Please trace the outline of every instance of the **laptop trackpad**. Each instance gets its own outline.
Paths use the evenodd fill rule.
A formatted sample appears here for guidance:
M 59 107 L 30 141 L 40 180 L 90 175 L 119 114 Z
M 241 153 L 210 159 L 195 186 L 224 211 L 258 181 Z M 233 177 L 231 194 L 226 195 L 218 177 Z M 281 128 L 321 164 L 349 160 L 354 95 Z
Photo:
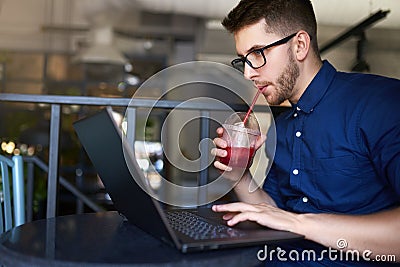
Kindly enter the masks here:
M 255 222 L 251 221 L 243 221 L 245 222 L 241 222 L 234 226 L 232 227 L 236 229 L 251 230 L 263 230 L 267 229 L 267 228 Z

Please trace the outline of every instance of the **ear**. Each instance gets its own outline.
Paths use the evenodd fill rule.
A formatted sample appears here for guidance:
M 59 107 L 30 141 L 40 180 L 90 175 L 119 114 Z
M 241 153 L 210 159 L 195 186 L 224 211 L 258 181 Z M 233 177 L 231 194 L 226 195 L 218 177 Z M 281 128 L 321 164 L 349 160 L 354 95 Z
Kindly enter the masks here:
M 297 58 L 297 60 L 302 61 L 304 60 L 309 52 L 311 43 L 311 40 L 309 34 L 306 32 L 301 30 L 301 31 L 298 32 L 295 38 L 296 38 L 295 54 Z

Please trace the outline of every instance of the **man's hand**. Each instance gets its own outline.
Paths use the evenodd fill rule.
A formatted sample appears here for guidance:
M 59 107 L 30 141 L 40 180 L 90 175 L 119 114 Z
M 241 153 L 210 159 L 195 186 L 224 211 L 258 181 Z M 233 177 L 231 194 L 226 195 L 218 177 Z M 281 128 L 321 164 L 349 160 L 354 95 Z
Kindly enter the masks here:
M 214 166 L 218 169 L 222 171 L 226 171 L 230 172 L 233 171 L 233 168 L 224 164 L 222 164 L 219 160 L 218 162 L 218 158 L 222 158 L 227 156 L 227 151 L 225 150 L 227 146 L 227 143 L 222 137 L 224 129 L 222 127 L 218 127 L 216 131 L 218 135 L 213 141 L 216 146 L 216 147 L 211 150 L 212 155 L 216 156 L 217 160 L 214 162 Z M 256 144 L 255 145 L 255 150 L 258 150 L 264 143 L 266 139 L 266 135 L 261 135 L 257 140 Z M 241 169 L 241 173 L 243 174 L 243 169 Z
M 216 147 L 211 150 L 212 154 L 217 157 L 215 163 L 214 161 L 214 166 L 218 169 L 223 172 L 222 175 L 227 181 L 234 183 L 234 191 L 241 202 L 242 201 L 248 203 L 259 203 L 263 202 L 268 203 L 272 205 L 276 205 L 272 199 L 265 191 L 260 188 L 256 190 L 248 190 L 251 188 L 250 185 L 253 181 L 253 177 L 248 169 L 240 168 L 233 168 L 223 164 L 217 158 L 227 157 L 227 152 L 225 149 L 227 145 L 226 141 L 221 138 L 223 134 L 224 129 L 221 127 L 217 129 L 218 137 L 213 140 Z M 256 140 L 255 149 L 258 150 L 264 143 L 267 137 L 262 135 Z
M 214 205 L 212 208 L 213 211 L 218 212 L 223 212 L 227 213 L 223 215 L 223 219 L 226 220 L 229 226 L 233 226 L 240 222 L 248 220 L 253 221 L 261 225 L 274 229 L 279 230 L 290 231 L 295 232 L 295 230 L 299 221 L 297 217 L 297 214 L 288 212 L 271 205 L 265 203 L 255 204 L 251 204 L 240 202 L 227 204 L 219 205 Z
M 343 250 L 357 250 L 361 253 L 364 251 L 372 251 L 371 259 L 378 255 L 387 255 L 394 256 L 395 261 L 400 263 L 400 241 L 397 234 L 400 228 L 399 224 L 400 218 L 400 207 L 395 208 L 371 214 L 361 215 L 351 215 L 320 213 L 312 214 L 299 214 L 288 212 L 273 206 L 264 203 L 260 204 L 249 204 L 241 202 L 222 205 L 213 205 L 212 210 L 216 212 L 225 212 L 224 218 L 230 227 L 242 221 L 248 220 L 256 222 L 261 225 L 278 230 L 285 230 L 304 235 L 306 239 L 319 243 L 327 247 L 336 247 L 339 239 L 345 239 L 347 243 L 347 247 Z

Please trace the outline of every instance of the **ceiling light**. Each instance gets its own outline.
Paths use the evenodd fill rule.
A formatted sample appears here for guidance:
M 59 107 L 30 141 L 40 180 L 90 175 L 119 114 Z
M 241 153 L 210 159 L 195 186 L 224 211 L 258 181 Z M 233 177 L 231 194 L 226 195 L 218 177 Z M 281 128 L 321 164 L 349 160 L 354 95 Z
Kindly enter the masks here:
M 108 25 L 95 27 L 91 30 L 92 41 L 91 44 L 88 48 L 82 49 L 72 60 L 73 62 L 78 63 L 110 64 L 125 65 L 128 61 L 121 52 L 115 46 L 113 42 L 113 31 L 112 26 Z

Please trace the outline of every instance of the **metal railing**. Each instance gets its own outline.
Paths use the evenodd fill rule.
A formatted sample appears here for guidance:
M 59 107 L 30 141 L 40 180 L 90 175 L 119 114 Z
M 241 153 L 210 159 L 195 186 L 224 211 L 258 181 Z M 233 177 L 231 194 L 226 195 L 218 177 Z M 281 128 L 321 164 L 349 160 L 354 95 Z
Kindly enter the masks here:
M 78 198 L 82 200 L 88 205 L 92 205 L 88 198 L 77 190 L 74 186 L 70 184 L 63 178 L 58 176 L 59 164 L 58 158 L 59 154 L 59 141 L 60 131 L 61 105 L 105 106 L 116 107 L 123 107 L 127 108 L 128 125 L 135 125 L 136 111 L 137 108 L 156 108 L 169 110 L 173 109 L 194 110 L 200 111 L 201 115 L 200 122 L 200 139 L 207 138 L 209 134 L 209 121 L 208 119 L 210 111 L 228 111 L 227 107 L 216 106 L 212 103 L 202 102 L 185 102 L 170 100 L 138 99 L 73 96 L 45 95 L 19 94 L 12 94 L 2 93 L 0 96 L 0 101 L 22 103 L 48 104 L 51 106 L 50 129 L 49 154 L 48 159 L 48 167 L 42 162 L 34 161 L 44 169 L 48 170 L 47 193 L 47 207 L 46 214 L 47 218 L 56 217 L 56 211 L 57 187 L 60 182 Z M 198 185 L 205 185 L 208 181 L 208 173 L 206 168 L 202 168 L 198 180 Z M 128 127 L 127 132 L 127 139 L 133 144 L 135 131 L 134 127 Z M 238 111 L 247 109 L 247 105 L 230 105 L 231 108 Z M 199 147 L 203 155 L 208 155 L 208 147 L 206 143 L 204 147 Z M 271 111 L 279 113 L 283 107 L 271 107 Z M 201 162 L 208 162 L 208 158 L 204 158 Z M 264 107 L 255 106 L 255 110 L 259 109 Z M 98 207 L 91 207 L 96 210 Z
M 49 166 L 39 158 L 36 156 L 24 156 L 23 159 L 24 162 L 27 166 L 27 173 L 26 178 L 27 176 L 26 197 L 26 212 L 27 210 L 26 218 L 27 222 L 32 221 L 33 216 L 34 180 L 35 179 L 34 170 L 35 166 L 45 173 L 49 173 Z M 104 211 L 105 209 L 98 205 L 73 185 L 65 178 L 59 175 L 58 180 L 61 186 L 62 186 L 95 212 Z

